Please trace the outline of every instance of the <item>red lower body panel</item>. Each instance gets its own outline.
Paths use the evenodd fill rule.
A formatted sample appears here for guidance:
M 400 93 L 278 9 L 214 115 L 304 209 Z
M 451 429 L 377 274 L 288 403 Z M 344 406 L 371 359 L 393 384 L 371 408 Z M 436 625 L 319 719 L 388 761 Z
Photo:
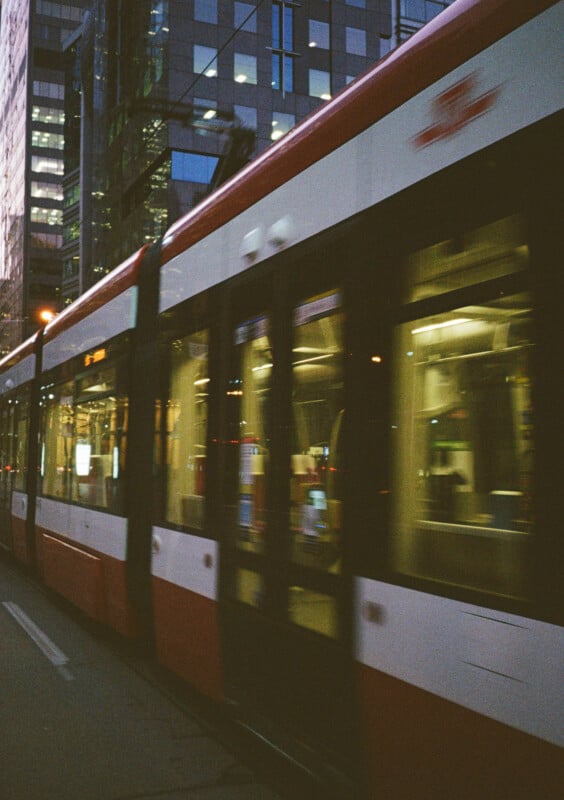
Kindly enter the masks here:
M 366 746 L 366 762 L 370 798 L 389 798 L 393 800 L 534 800 L 554 800 L 561 798 L 564 785 L 564 766 L 563 755 L 559 748 L 365 666 L 359 665 L 358 678 L 360 711 L 364 727 L 363 736 Z
M 126 637 L 133 638 L 137 631 L 133 609 L 128 598 L 126 584 L 125 563 L 103 554 L 87 551 L 55 536 L 44 530 L 39 529 L 36 536 L 37 558 L 39 572 L 47 585 L 79 608 L 91 618 L 108 625 Z
M 157 653 L 160 662 L 207 696 L 217 701 L 222 699 L 222 685 L 217 610 L 217 604 L 210 599 L 158 578 L 153 578 L 153 595 L 155 634 Z

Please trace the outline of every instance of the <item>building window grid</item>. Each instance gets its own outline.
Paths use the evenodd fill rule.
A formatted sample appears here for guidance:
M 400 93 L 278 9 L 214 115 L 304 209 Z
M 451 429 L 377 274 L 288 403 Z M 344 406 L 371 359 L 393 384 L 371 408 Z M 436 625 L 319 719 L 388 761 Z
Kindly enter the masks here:
M 234 79 L 237 83 L 241 84 L 245 83 L 250 84 L 257 84 L 257 58 L 253 55 L 235 52 L 234 55 Z
M 193 47 L 193 69 L 194 73 L 204 75 L 210 78 L 217 77 L 218 72 L 217 50 L 218 49 L 196 44 Z
M 308 46 L 311 48 L 330 49 L 330 27 L 329 23 L 313 19 L 309 19 L 309 33 Z

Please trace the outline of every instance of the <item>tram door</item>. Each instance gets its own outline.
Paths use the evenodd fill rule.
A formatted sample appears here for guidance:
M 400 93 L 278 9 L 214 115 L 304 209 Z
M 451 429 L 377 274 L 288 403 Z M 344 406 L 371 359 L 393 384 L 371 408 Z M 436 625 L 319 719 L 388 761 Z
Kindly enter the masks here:
M 226 469 L 226 548 L 224 552 L 223 621 L 227 695 L 256 726 L 283 747 L 313 749 L 347 772 L 352 741 L 351 661 L 347 642 L 350 634 L 348 597 L 350 593 L 343 569 L 343 436 L 345 412 L 344 347 L 344 317 L 341 291 L 332 289 L 258 307 L 230 325 L 231 359 L 226 396 L 228 427 Z

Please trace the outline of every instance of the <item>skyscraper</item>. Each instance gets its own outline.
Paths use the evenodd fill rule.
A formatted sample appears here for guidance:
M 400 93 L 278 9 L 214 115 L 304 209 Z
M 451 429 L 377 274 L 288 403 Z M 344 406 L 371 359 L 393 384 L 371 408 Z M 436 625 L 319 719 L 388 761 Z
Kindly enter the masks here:
M 38 326 L 37 311 L 43 304 L 55 307 L 59 300 L 61 277 L 60 246 L 62 242 L 62 202 L 64 98 L 64 85 L 61 43 L 80 22 L 88 0 L 68 0 L 64 4 L 41 0 L 3 0 L 0 21 L 0 285 L 0 353 L 7 351 Z

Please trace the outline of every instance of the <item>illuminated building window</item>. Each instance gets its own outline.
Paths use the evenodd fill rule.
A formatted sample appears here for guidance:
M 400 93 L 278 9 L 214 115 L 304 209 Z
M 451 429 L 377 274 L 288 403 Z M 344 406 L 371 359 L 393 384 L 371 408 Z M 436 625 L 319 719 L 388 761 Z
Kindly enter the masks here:
M 283 137 L 295 124 L 295 115 L 277 112 L 273 112 L 271 139 L 275 141 Z
M 62 109 L 34 105 L 32 109 L 32 120 L 50 124 L 56 124 L 63 125 L 65 120 L 64 110 Z
M 205 75 L 207 77 L 217 77 L 218 72 L 217 55 L 217 49 L 203 46 L 201 45 L 194 45 L 193 52 L 193 69 L 194 73 Z
M 241 53 L 234 53 L 234 80 L 238 83 L 257 84 L 257 60 L 255 56 Z
M 62 210 L 58 209 L 49 209 L 37 207 L 31 207 L 31 222 L 36 223 L 41 223 L 51 225 L 62 225 Z
M 331 97 L 330 76 L 329 72 L 313 69 L 309 69 L 309 94 L 314 97 L 318 97 L 327 101 Z
M 61 159 L 48 158 L 34 155 L 32 158 L 32 163 L 31 168 L 33 172 L 46 173 L 60 176 L 64 174 L 64 161 Z
M 347 5 L 354 6 L 360 8 L 365 8 L 366 6 L 366 0 L 345 0 L 346 4 Z
M 43 131 L 34 131 L 32 133 L 32 146 L 37 147 L 43 147 L 51 149 L 57 149 L 61 150 L 64 149 L 64 136 L 61 134 L 51 133 Z
M 313 48 L 330 49 L 330 27 L 328 23 L 311 19 L 309 22 L 309 37 L 308 41 L 309 47 Z
M 55 200 L 63 200 L 63 193 L 60 185 L 51 183 L 32 181 L 31 186 L 31 196 L 39 198 L 47 198 Z
M 217 101 L 204 98 L 194 98 L 193 101 L 192 116 L 193 120 L 207 120 L 214 119 L 217 115 Z

